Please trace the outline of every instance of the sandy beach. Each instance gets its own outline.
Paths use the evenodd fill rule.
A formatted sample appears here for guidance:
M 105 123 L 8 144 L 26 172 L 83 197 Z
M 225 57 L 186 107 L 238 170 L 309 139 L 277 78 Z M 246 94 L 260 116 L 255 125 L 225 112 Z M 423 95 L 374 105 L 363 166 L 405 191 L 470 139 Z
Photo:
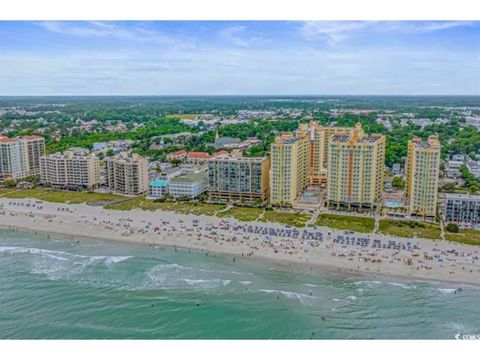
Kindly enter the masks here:
M 0 202 L 4 207 L 0 212 L 0 227 L 69 236 L 75 239 L 93 238 L 144 244 L 148 246 L 166 246 L 192 249 L 204 251 L 206 255 L 216 253 L 232 256 L 232 261 L 242 257 L 304 266 L 314 270 L 323 267 L 338 271 L 379 276 L 392 276 L 476 285 L 480 285 L 480 248 L 473 246 L 442 241 L 395 238 L 374 234 L 362 234 L 317 227 L 294 228 L 279 224 L 255 222 L 241 222 L 231 218 L 225 219 L 209 216 L 184 215 L 171 212 L 135 210 L 127 211 L 107 210 L 97 206 L 50 203 L 33 199 L 3 199 Z

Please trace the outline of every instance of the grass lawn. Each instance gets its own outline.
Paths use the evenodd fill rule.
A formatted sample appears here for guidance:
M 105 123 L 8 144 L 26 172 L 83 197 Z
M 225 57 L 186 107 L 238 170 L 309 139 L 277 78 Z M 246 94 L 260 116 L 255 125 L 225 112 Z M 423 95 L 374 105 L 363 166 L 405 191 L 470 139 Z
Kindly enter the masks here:
M 446 240 L 451 241 L 474 245 L 480 245 L 480 230 L 462 229 L 460 229 L 459 233 L 451 233 L 447 231 L 445 231 L 445 236 Z
M 369 217 L 362 217 L 346 215 L 332 214 L 320 214 L 317 219 L 316 224 L 320 226 L 325 226 L 337 229 L 348 230 L 357 232 L 368 233 L 373 232 L 374 228 L 375 220 Z
M 302 214 L 291 212 L 268 210 L 266 210 L 264 216 L 259 221 L 266 222 L 273 222 L 285 224 L 292 226 L 299 227 L 304 227 L 307 222 L 312 218 L 312 214 Z
M 36 188 L 32 189 L 25 189 L 4 193 L 0 193 L 0 197 L 21 199 L 28 198 L 34 198 L 40 200 L 51 202 L 66 203 L 78 204 L 82 203 L 102 201 L 111 201 L 123 198 L 121 195 L 109 194 L 104 194 L 89 192 L 77 192 L 69 191 L 51 190 L 40 188 Z
M 262 213 L 263 209 L 258 208 L 242 207 L 233 207 L 225 212 L 221 212 L 216 215 L 219 217 L 233 217 L 238 220 L 247 222 L 256 220 Z
M 218 211 L 224 208 L 226 206 L 213 204 L 195 203 L 164 202 L 156 202 L 152 200 L 143 198 L 135 198 L 128 201 L 105 206 L 106 209 L 121 210 L 131 210 L 136 208 L 138 209 L 154 211 L 157 210 L 162 210 L 175 212 L 184 214 L 205 215 L 213 215 Z
M 124 211 L 131 210 L 137 208 L 139 208 L 140 204 L 146 199 L 140 198 L 132 198 L 130 200 L 113 204 L 111 204 L 104 206 L 105 209 L 120 210 L 126 210 Z
M 1 197 L 10 198 L 20 198 L 18 199 L 27 198 L 37 198 L 38 200 L 38 197 L 41 193 L 47 191 L 44 189 L 39 188 L 36 188 L 32 189 L 25 189 L 21 190 L 15 189 L 10 189 L 10 191 L 5 193 L 0 194 Z
M 385 220 L 380 220 L 379 229 L 379 233 L 389 235 L 409 238 L 416 237 L 437 240 L 442 238 L 440 236 L 441 232 L 439 225 L 428 223 L 416 221 L 396 220 Z
M 216 212 L 225 208 L 224 205 L 215 204 L 197 203 L 184 203 L 186 204 L 179 203 L 163 203 L 169 206 L 174 210 L 171 211 L 176 211 L 182 213 L 187 213 L 195 215 L 208 215 L 213 216 Z
M 5 194 L 10 192 L 17 191 L 17 189 L 13 188 L 0 188 L 0 197 Z

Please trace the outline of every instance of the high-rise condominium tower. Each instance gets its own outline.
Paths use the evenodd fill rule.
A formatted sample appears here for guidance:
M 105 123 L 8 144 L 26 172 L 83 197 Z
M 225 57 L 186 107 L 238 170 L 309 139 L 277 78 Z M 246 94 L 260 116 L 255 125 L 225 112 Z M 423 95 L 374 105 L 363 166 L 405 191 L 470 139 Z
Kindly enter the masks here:
M 354 128 L 340 127 L 325 127 L 314 121 L 307 124 L 300 124 L 295 133 L 283 133 L 276 138 L 271 148 L 271 160 L 270 187 L 271 201 L 272 205 L 292 205 L 302 191 L 309 185 L 327 185 L 327 179 L 330 145 L 331 138 L 335 135 L 343 135 L 350 136 L 355 130 Z
M 48 186 L 72 189 L 80 189 L 82 188 L 89 189 L 97 187 L 100 183 L 99 167 L 99 160 L 95 154 L 89 153 L 87 149 L 73 148 L 63 153 L 56 153 L 40 157 L 40 179 L 42 183 Z
M 29 136 L 13 138 L 9 138 L 5 136 L 0 136 L 0 178 L 7 180 L 16 180 L 31 176 L 38 175 L 40 170 L 39 164 L 40 162 L 40 157 L 45 154 L 45 142 L 43 137 L 37 136 Z
M 252 203 L 263 203 L 268 200 L 269 192 L 269 174 L 270 162 L 268 157 L 245 157 L 226 155 L 218 156 L 208 161 L 208 190 L 209 198 L 213 200 L 236 201 L 242 201 Z
M 415 136 L 408 144 L 408 150 L 406 164 L 406 187 L 405 192 L 407 211 L 410 215 L 415 215 L 425 217 L 435 217 L 437 210 L 437 203 L 438 187 L 440 167 L 441 146 L 437 136 L 431 135 L 426 142 Z
M 296 132 L 297 137 L 303 136 L 309 139 L 308 159 L 309 173 L 309 184 L 311 185 L 326 184 L 327 180 L 329 146 L 330 140 L 333 135 L 340 134 L 344 134 L 349 135 L 353 132 L 354 128 L 344 127 L 322 126 L 317 122 L 311 121 L 307 124 L 300 124 Z
M 309 184 L 309 138 L 303 134 L 297 134 L 297 136 L 291 133 L 283 133 L 277 137 L 271 147 L 270 189 L 270 199 L 272 205 L 291 206 L 298 196 Z
M 384 184 L 384 168 L 386 139 L 384 135 L 379 134 L 365 135 L 359 123 L 350 134 L 336 134 L 331 137 L 329 146 L 328 161 L 327 199 L 329 207 L 342 208 L 372 208 L 380 202 Z
M 114 157 L 108 158 L 105 160 L 106 170 L 106 184 L 109 189 L 116 193 L 128 195 L 139 195 L 148 192 L 148 161 L 136 153 L 129 157 L 125 154 L 121 154 Z

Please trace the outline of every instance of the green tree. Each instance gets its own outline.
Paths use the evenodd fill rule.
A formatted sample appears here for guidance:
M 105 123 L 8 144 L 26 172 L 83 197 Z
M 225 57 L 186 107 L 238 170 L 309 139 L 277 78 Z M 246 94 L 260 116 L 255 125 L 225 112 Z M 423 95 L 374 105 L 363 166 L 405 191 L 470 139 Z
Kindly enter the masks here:
M 445 229 L 449 232 L 453 233 L 457 233 L 459 232 L 459 228 L 457 224 L 453 223 L 450 223 L 446 225 Z
M 474 175 L 469 171 L 468 167 L 464 164 L 460 167 L 460 172 L 465 182 L 465 188 L 468 188 L 470 192 L 474 194 L 478 192 L 480 189 L 480 180 L 476 179 Z
M 443 185 L 440 190 L 444 192 L 452 192 L 456 190 L 456 186 L 455 183 L 451 182 L 443 184 Z
M 403 189 L 404 187 L 404 181 L 402 177 L 400 176 L 394 176 L 392 180 L 392 186 L 396 189 Z

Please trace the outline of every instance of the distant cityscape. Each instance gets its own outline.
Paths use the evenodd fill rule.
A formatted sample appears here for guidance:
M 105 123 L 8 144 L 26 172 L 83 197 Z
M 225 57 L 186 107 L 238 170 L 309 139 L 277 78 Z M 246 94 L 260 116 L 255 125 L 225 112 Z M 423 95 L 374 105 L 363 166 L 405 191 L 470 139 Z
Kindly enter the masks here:
M 3 128 L 0 140 L 0 172 L 2 180 L 12 181 L 19 187 L 30 187 L 37 183 L 46 187 L 67 190 L 82 190 L 136 196 L 146 196 L 150 199 L 231 203 L 240 206 L 273 207 L 278 209 L 313 213 L 313 220 L 321 213 L 349 213 L 378 218 L 418 219 L 444 223 L 454 223 L 464 227 L 474 228 L 480 225 L 480 196 L 468 192 L 447 190 L 465 186 L 464 171 L 476 179 L 480 179 L 480 163 L 469 154 L 458 153 L 442 159 L 442 146 L 438 134 L 431 134 L 424 138 L 412 135 L 406 145 L 405 163 L 396 162 L 386 167 L 386 150 L 389 142 L 388 135 L 375 132 L 367 133 L 360 122 L 350 126 L 341 126 L 335 123 L 325 124 L 313 119 L 316 113 L 299 109 L 259 110 L 239 110 L 236 115 L 222 116 L 211 114 L 188 115 L 170 114 L 166 116 L 176 123 L 196 128 L 194 132 L 175 129 L 173 133 L 154 137 L 148 147 L 149 151 L 161 151 L 163 155 L 158 161 L 147 154 L 141 155 L 134 149 L 140 140 L 127 139 L 93 142 L 86 148 L 73 146 L 62 151 L 46 151 L 46 140 L 42 135 L 49 131 L 48 141 L 53 149 L 65 136 L 62 130 L 50 131 L 51 123 L 43 117 L 49 114 L 61 114 L 63 105 L 52 104 L 57 110 L 40 110 L 16 106 L 0 108 L 0 116 L 10 119 L 8 127 Z M 388 132 L 400 127 L 413 126 L 422 130 L 430 126 L 447 125 L 450 121 L 447 116 L 434 119 L 416 117 L 414 112 L 408 113 L 362 109 L 333 109 L 328 111 L 331 120 L 354 116 L 358 118 L 376 116 L 375 122 Z M 244 138 L 218 135 L 230 127 L 255 122 L 276 122 L 293 120 L 292 131 L 278 131 L 271 139 L 266 152 L 252 153 L 252 149 L 262 146 L 263 140 L 256 137 Z M 67 131 L 67 137 L 77 131 L 98 134 L 112 132 L 120 134 L 141 129 L 148 125 L 144 122 L 102 121 L 77 119 Z M 480 117 L 477 108 L 448 108 L 454 116 L 462 115 L 466 126 L 480 128 Z M 205 143 L 210 151 L 189 151 L 181 146 L 188 139 L 204 136 L 207 132 L 215 134 L 210 144 Z M 24 127 L 26 123 L 47 125 L 43 127 L 34 126 L 35 135 L 7 137 L 17 126 Z M 18 121 L 15 116 L 28 117 Z

